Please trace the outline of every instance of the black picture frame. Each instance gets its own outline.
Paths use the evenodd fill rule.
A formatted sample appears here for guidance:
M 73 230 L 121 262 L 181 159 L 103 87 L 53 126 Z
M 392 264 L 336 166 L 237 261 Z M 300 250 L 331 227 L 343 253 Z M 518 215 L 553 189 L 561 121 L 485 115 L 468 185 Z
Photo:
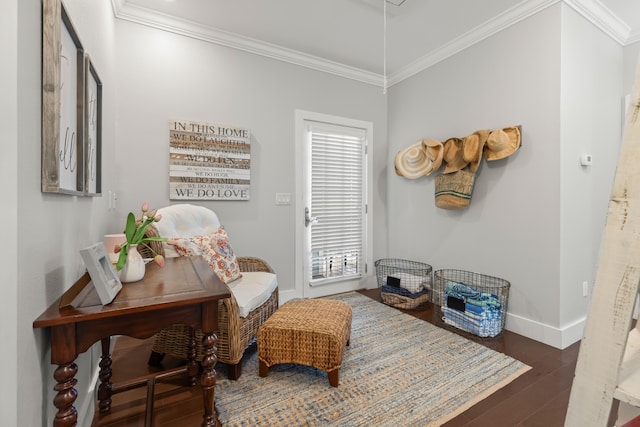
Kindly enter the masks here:
M 90 196 L 101 196 L 102 190 L 102 83 L 91 59 L 89 55 L 85 53 L 85 84 L 84 109 L 85 113 L 84 118 L 84 157 L 85 195 Z

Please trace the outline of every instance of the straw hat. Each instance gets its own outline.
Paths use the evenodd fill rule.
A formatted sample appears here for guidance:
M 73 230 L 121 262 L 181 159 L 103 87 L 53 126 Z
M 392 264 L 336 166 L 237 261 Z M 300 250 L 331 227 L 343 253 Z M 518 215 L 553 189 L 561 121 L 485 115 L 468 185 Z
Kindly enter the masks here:
M 469 170 L 472 172 L 476 172 L 479 166 L 482 156 L 484 146 L 488 138 L 490 131 L 488 130 L 477 130 L 477 131 L 463 139 L 463 159 L 469 163 Z
M 444 148 L 442 142 L 438 140 L 434 139 L 426 139 L 421 141 L 428 157 L 432 164 L 431 168 L 426 175 L 428 175 L 438 170 L 441 165 L 443 160 Z
M 441 166 L 443 155 L 443 146 L 440 141 L 433 139 L 427 139 L 418 142 L 398 152 L 395 157 L 394 161 L 396 174 L 411 179 L 416 179 L 424 175 L 428 175 L 437 170 Z
M 467 166 L 469 162 L 464 159 L 463 152 L 463 139 L 457 138 L 449 138 L 444 143 L 444 148 L 443 159 L 446 164 L 442 173 L 447 174 L 460 170 Z
M 520 126 L 513 126 L 495 130 L 490 133 L 484 148 L 484 152 L 485 158 L 489 161 L 498 160 L 510 156 L 520 147 L 521 139 Z

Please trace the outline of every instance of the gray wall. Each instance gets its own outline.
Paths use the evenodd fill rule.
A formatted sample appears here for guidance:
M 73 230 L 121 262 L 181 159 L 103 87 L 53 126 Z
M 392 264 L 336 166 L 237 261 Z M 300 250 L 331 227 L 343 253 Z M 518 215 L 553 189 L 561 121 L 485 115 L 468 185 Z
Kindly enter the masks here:
M 635 43 L 625 46 L 624 51 L 624 63 L 623 84 L 624 94 L 630 94 L 633 86 L 636 75 L 636 71 L 640 64 L 640 42 L 635 42 Z
M 383 166 L 386 154 L 386 119 L 385 98 L 380 88 L 278 61 L 124 21 L 117 20 L 116 25 L 117 78 L 118 106 L 116 150 L 117 187 L 121 188 L 118 198 L 118 215 L 123 217 L 127 210 L 134 209 L 145 199 L 155 208 L 178 202 L 169 200 L 168 169 L 168 120 L 177 119 L 241 127 L 251 130 L 251 197 L 249 201 L 187 201 L 209 207 L 217 213 L 226 229 L 236 254 L 261 257 L 268 261 L 277 272 L 281 291 L 294 290 L 295 230 L 295 110 L 299 109 L 372 122 L 374 131 L 372 150 L 374 158 L 374 219 L 375 223 L 374 258 L 384 256 L 386 244 Z M 275 206 L 276 192 L 291 193 L 293 202 L 290 206 Z
M 17 338 L 19 383 L 17 397 L 18 425 L 50 425 L 55 412 L 52 403 L 54 393 L 53 368 L 50 364 L 49 337 L 45 331 L 31 329 L 33 321 L 85 271 L 78 250 L 101 240 L 104 234 L 121 231 L 127 213 L 138 209 L 143 200 L 155 207 L 168 205 L 168 119 L 176 118 L 225 124 L 249 128 L 252 133 L 252 196 L 249 202 L 206 202 L 202 204 L 215 210 L 223 220 L 237 253 L 265 257 L 277 271 L 282 289 L 293 289 L 294 229 L 294 205 L 275 206 L 275 192 L 295 192 L 293 155 L 294 151 L 294 115 L 297 108 L 374 122 L 374 156 L 383 160 L 385 151 L 386 111 L 382 90 L 368 85 L 121 21 L 115 22 L 109 2 L 64 1 L 84 47 L 91 55 L 104 86 L 103 123 L 103 197 L 85 198 L 40 193 L 40 108 L 41 2 L 36 0 L 16 2 L 17 15 L 18 76 L 5 71 L 8 81 L 16 81 L 19 94 L 17 122 L 12 124 L 17 136 L 17 170 L 3 169 L 7 182 L 18 182 L 17 211 L 15 247 L 17 271 Z M 93 391 L 99 348 L 95 347 L 78 359 L 78 400 L 74 403 L 80 414 L 80 425 L 88 425 L 92 413 Z M 384 180 L 377 180 L 374 204 L 375 214 L 380 220 L 376 257 L 381 257 L 386 245 L 384 226 Z M 117 208 L 110 211 L 107 196 L 108 190 L 118 194 Z M 13 104 L 9 97 L 1 106 L 11 111 Z M 3 215 L 11 219 L 16 211 L 3 210 Z M 33 400 L 40 397 L 42 403 L 34 409 Z
M 512 283 L 509 300 L 509 311 L 525 318 L 555 324 L 558 320 L 559 307 L 557 283 L 560 266 L 559 249 L 560 173 L 559 169 L 560 129 L 560 18 L 557 8 L 549 8 L 487 39 L 392 88 L 389 102 L 390 156 L 415 139 L 463 137 L 478 129 L 492 129 L 522 124 L 522 148 L 509 158 L 492 162 L 483 161 L 477 174 L 470 208 L 459 211 L 444 211 L 434 206 L 434 175 L 412 182 L 396 176 L 390 166 L 388 175 L 389 199 L 389 256 L 416 257 L 440 269 L 457 269 L 473 271 L 506 279 Z
M 3 131 L 3 152 L 0 158 L 0 181 L 4 183 L 2 202 L 0 206 L 0 222 L 7 225 L 3 232 L 3 243 L 0 247 L 0 267 L 3 273 L 3 299 L 5 303 L 0 313 L 0 333 L 6 346 L 5 350 L 0 353 L 0 371 L 4 384 L 10 388 L 18 386 L 18 371 L 15 367 L 18 362 L 17 342 L 18 338 L 17 300 L 18 280 L 18 255 L 15 249 L 18 244 L 18 231 L 16 227 L 18 215 L 18 128 L 18 84 L 18 10 L 18 1 L 14 0 L 3 4 L 0 20 L 0 51 L 3 55 L 5 64 L 0 70 L 0 126 Z M 0 403 L 0 412 L 7 426 L 18 425 L 17 393 L 4 393 Z
M 564 4 L 561 10 L 562 21 L 561 100 L 561 146 L 560 150 L 561 194 L 561 206 L 560 219 L 561 229 L 560 280 L 558 284 L 560 303 L 559 321 L 556 326 L 565 327 L 583 319 L 588 307 L 589 299 L 582 297 L 582 283 L 587 280 L 590 291 L 593 285 L 598 259 L 600 242 L 606 219 L 607 209 L 618 157 L 622 131 L 622 104 L 623 92 L 621 78 L 623 67 L 622 47 Z M 590 153 L 593 159 L 593 166 L 580 166 L 581 153 Z
M 18 392 L 5 394 L 0 408 L 5 424 L 26 426 L 51 425 L 53 386 L 48 334 L 32 329 L 32 321 L 85 271 L 78 250 L 121 228 L 126 214 L 146 199 L 154 206 L 168 204 L 167 120 L 174 117 L 247 127 L 253 132 L 252 199 L 247 202 L 206 202 L 223 218 L 238 253 L 266 257 L 278 271 L 283 289 L 293 289 L 294 206 L 275 206 L 275 192 L 295 192 L 293 162 L 295 108 L 374 122 L 374 181 L 375 259 L 392 256 L 423 260 L 438 268 L 468 269 L 507 278 L 512 284 L 509 321 L 526 336 L 562 343 L 566 327 L 585 315 L 587 301 L 581 297 L 581 280 L 592 280 L 613 168 L 611 157 L 620 135 L 619 121 L 612 103 L 631 90 L 640 44 L 619 48 L 566 8 L 556 5 L 391 88 L 385 101 L 380 89 L 284 63 L 115 20 L 109 2 L 64 1 L 105 86 L 103 120 L 103 191 L 114 190 L 119 196 L 117 209 L 109 212 L 107 197 L 81 198 L 40 193 L 40 138 L 41 2 L 37 0 L 7 1 L 0 16 L 0 49 L 11 66 L 0 67 L 0 119 L 6 140 L 0 170 L 5 187 L 0 219 L 8 225 L 2 250 L 5 304 L 0 329 L 9 348 L 0 357 L 5 386 Z M 523 148 L 509 159 L 481 165 L 470 209 L 460 213 L 437 210 L 433 203 L 433 176 L 412 182 L 394 175 L 392 159 L 396 151 L 420 138 L 462 136 L 482 127 L 494 128 L 514 124 L 523 125 Z M 85 426 L 91 417 L 93 371 L 98 356 L 95 348 L 80 358 L 77 409 Z M 587 172 L 576 165 L 576 153 L 593 149 L 594 165 Z M 589 96 L 579 109 L 573 95 L 589 91 Z M 584 67 L 594 68 L 578 82 L 571 82 Z M 584 37 L 595 47 L 592 54 L 578 41 Z M 592 212 L 573 226 L 571 222 L 584 212 Z
M 49 336 L 45 331 L 32 329 L 32 322 L 69 287 L 81 276 L 85 269 L 79 254 L 80 249 L 101 240 L 103 235 L 114 227 L 115 215 L 107 212 L 107 201 L 105 197 L 90 198 L 40 193 L 41 137 L 41 0 L 22 0 L 14 2 L 17 7 L 17 76 L 14 80 L 19 95 L 17 101 L 17 175 L 6 182 L 17 183 L 17 218 L 14 229 L 17 234 L 16 244 L 11 247 L 17 255 L 17 298 L 12 301 L 17 311 L 17 363 L 6 365 L 12 367 L 6 375 L 20 373 L 16 388 L 18 425 L 27 426 L 50 425 L 55 411 L 52 403 L 54 394 L 53 368 L 50 363 Z M 90 53 L 106 89 L 113 89 L 113 13 L 109 2 L 88 2 L 80 0 L 65 0 L 65 4 L 86 51 Z M 105 94 L 103 116 L 104 159 L 103 184 L 108 188 L 114 184 L 113 170 L 115 123 L 113 90 L 107 90 Z M 82 416 L 92 413 L 93 397 L 90 393 L 94 380 L 94 366 L 98 363 L 96 347 L 78 358 L 78 398 L 76 406 Z
M 588 301 L 582 294 L 582 281 L 592 282 L 620 136 L 620 111 L 622 63 L 622 48 L 564 5 L 558 3 L 391 88 L 389 98 L 388 214 L 389 228 L 389 256 L 416 259 L 431 264 L 435 270 L 448 268 L 474 271 L 506 279 L 511 283 L 507 329 L 562 348 L 580 338 Z M 492 129 L 517 124 L 522 125 L 522 148 L 508 159 L 483 163 L 478 171 L 470 209 L 448 212 L 434 206 L 434 175 L 410 181 L 394 174 L 393 157 L 398 150 L 422 138 L 446 139 L 453 136 L 462 137 L 482 128 Z M 592 153 L 596 160 L 590 169 L 579 166 L 579 156 L 583 151 Z

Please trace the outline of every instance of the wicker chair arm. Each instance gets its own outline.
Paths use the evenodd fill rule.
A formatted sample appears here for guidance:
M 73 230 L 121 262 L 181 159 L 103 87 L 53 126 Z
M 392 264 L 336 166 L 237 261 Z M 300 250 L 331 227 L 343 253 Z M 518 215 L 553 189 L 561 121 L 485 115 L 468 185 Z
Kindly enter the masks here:
M 239 268 L 241 272 L 265 272 L 274 273 L 274 271 L 269 264 L 265 261 L 259 258 L 255 257 L 237 257 Z
M 223 299 L 219 303 L 218 321 L 219 320 L 218 340 L 216 345 L 218 352 L 226 362 L 235 364 L 239 362 L 248 344 L 246 337 L 243 337 L 241 332 L 243 319 L 239 315 L 237 301 L 233 295 L 229 298 Z
M 138 247 L 138 251 L 142 256 L 144 258 L 154 258 L 155 255 L 165 255 L 163 243 L 159 241 L 153 241 L 142 244 Z M 156 228 L 151 223 L 146 230 L 145 237 L 160 237 L 160 236 Z M 138 222 L 139 225 L 139 219 Z

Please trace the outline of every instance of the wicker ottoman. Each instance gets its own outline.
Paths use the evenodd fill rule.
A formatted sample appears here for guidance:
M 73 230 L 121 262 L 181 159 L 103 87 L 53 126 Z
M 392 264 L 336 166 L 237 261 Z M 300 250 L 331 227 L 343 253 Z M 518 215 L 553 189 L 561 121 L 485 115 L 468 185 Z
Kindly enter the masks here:
M 257 339 L 259 362 L 259 375 L 264 378 L 268 373 L 269 367 L 276 364 L 291 363 L 311 366 L 327 372 L 330 385 L 337 388 L 339 381 L 339 371 L 345 347 L 349 343 L 352 317 L 352 310 L 349 305 L 341 301 L 322 299 L 307 299 L 288 302 L 280 307 L 258 330 Z

